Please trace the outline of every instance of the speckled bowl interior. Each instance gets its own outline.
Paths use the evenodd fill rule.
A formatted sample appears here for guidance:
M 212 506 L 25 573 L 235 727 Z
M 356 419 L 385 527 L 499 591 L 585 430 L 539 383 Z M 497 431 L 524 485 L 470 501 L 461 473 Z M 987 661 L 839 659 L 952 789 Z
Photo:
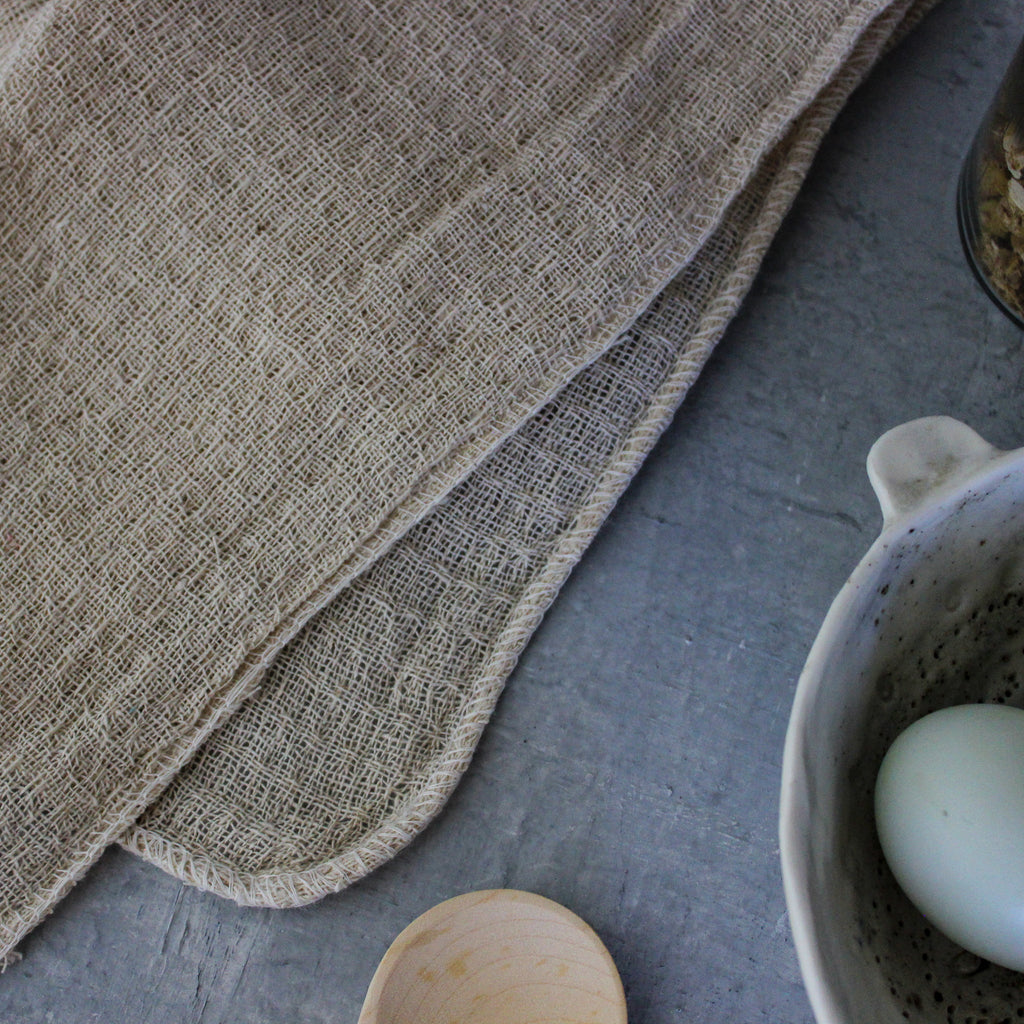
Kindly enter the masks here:
M 930 495 L 926 486 L 914 509 L 894 516 L 833 604 L 800 682 L 790 725 L 783 776 L 781 835 L 784 879 L 793 932 L 808 993 L 820 1024 L 896 1024 L 903 1021 L 966 1024 L 1003 1024 L 1024 1020 L 1024 975 L 992 965 L 961 949 L 931 926 L 901 892 L 884 861 L 874 825 L 873 788 L 879 765 L 892 740 L 914 720 L 938 708 L 976 701 L 1024 705 L 1024 460 L 1020 453 L 995 453 L 964 478 Z

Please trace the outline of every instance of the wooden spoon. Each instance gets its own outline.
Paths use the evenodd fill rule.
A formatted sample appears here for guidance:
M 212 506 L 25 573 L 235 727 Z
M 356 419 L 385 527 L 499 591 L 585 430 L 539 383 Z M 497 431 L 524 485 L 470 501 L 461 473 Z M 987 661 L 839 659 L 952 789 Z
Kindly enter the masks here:
M 513 890 L 489 890 L 465 894 L 441 903 L 419 917 L 401 933 L 384 956 L 370 984 L 358 1024 L 580 1024 L 627 1024 L 624 989 L 612 958 L 592 928 L 567 909 L 541 896 Z

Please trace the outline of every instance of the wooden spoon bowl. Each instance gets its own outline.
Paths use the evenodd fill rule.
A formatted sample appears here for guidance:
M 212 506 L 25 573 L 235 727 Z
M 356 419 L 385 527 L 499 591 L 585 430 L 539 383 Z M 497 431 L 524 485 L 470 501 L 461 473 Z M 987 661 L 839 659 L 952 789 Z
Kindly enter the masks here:
M 627 1024 L 624 989 L 612 958 L 594 931 L 574 913 L 542 896 L 513 890 L 489 890 L 465 894 L 441 903 L 419 917 L 400 934 L 382 960 L 371 982 L 358 1024 L 619 1024 Z

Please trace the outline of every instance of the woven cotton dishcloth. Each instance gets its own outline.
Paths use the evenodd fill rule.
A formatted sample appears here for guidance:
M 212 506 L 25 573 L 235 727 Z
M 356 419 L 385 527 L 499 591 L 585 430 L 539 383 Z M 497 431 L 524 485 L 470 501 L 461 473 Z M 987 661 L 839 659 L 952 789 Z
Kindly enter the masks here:
M 304 904 L 353 882 L 403 848 L 437 813 L 465 770 L 516 658 L 556 592 L 693 382 L 736 308 L 832 119 L 883 48 L 916 21 L 925 4 L 896 3 L 872 22 L 834 78 L 762 164 L 698 255 L 608 352 L 580 374 L 324 610 L 281 652 L 256 696 L 216 733 L 123 839 L 123 845 L 191 884 L 247 904 L 281 907 Z
M 766 154 L 847 61 L 870 22 L 889 7 L 883 2 L 620 2 L 325 4 L 67 0 L 38 7 L 17 3 L 0 39 L 0 561 L 0 808 L 0 956 L 31 928 L 112 840 L 137 818 L 264 677 L 268 664 L 300 628 L 431 511 L 503 441 L 612 345 L 680 269 L 693 261 Z

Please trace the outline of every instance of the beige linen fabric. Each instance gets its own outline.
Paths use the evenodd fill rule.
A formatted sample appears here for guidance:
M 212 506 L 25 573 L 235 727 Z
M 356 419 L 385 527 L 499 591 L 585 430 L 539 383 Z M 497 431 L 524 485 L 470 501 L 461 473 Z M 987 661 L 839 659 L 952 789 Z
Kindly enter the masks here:
M 188 3 L 69 0 L 37 8 L 17 3 L 0 39 L 0 655 L 0 954 L 12 948 L 253 690 L 282 646 L 578 373 L 603 354 L 679 270 L 692 262 L 768 151 L 849 57 L 885 2 L 635 2 Z M 308 759 L 300 777 L 337 751 L 311 737 L 277 748 Z M 391 773 L 383 733 L 372 758 L 356 771 Z M 489 542 L 486 529 L 460 554 L 472 561 Z M 501 662 L 522 642 L 505 638 L 492 648 Z M 307 815 L 309 802 L 292 795 L 291 818 Z M 304 672 L 321 672 L 324 655 L 310 653 Z M 509 598 L 489 623 L 514 620 Z M 555 577 L 527 569 L 542 591 Z
M 923 10 L 920 3 L 899 3 L 873 21 L 833 80 L 769 156 L 698 255 L 614 347 L 574 379 L 554 400 L 510 438 L 436 509 L 306 626 L 278 657 L 256 697 L 219 730 L 121 842 L 183 880 L 244 903 L 281 907 L 307 903 L 354 881 L 398 851 L 431 820 L 459 781 L 516 658 L 554 595 L 698 373 L 750 280 L 827 126 L 882 48 Z
M 43 6 L 40 0 L 1 0 L 0 5 L 0 66 L 4 61 L 6 56 L 13 51 L 24 31 Z

